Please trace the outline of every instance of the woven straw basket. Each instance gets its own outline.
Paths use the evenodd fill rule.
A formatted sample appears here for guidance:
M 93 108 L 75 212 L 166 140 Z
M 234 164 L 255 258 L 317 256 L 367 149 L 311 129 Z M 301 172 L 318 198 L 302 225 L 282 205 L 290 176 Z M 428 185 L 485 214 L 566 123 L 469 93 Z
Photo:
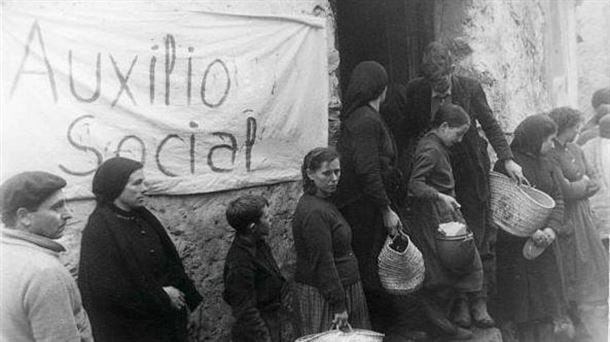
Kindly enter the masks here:
M 406 295 L 411 293 L 420 288 L 423 283 L 425 272 L 424 261 L 421 253 L 418 249 L 412 242 L 407 235 L 401 232 L 400 235 L 408 241 L 408 246 L 402 253 L 393 249 L 390 245 L 399 235 L 393 238 L 388 237 L 378 257 L 378 271 L 381 283 L 384 289 L 391 294 L 400 295 Z
M 342 331 L 336 328 L 332 328 L 328 331 L 316 334 L 308 335 L 296 339 L 295 342 L 380 342 L 383 340 L 384 334 L 369 330 L 361 329 L 352 329 L 348 323 L 348 331 Z
M 493 223 L 505 231 L 513 235 L 521 237 L 529 237 L 537 230 L 544 227 L 547 219 L 555 205 L 555 201 L 547 194 L 532 187 L 525 185 L 520 185 L 505 175 L 492 171 L 490 174 L 490 185 L 491 197 L 490 202 L 491 216 Z

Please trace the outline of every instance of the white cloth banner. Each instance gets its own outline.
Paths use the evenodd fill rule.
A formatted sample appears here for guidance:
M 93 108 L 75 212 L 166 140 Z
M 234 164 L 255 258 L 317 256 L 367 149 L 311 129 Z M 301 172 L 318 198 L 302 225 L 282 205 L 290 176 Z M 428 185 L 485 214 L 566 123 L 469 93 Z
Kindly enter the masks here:
M 25 2 L 2 2 L 1 27 L 2 72 L 1 77 L 1 164 L 2 179 L 24 170 L 44 170 L 67 178 L 69 197 L 89 196 L 93 174 L 101 162 L 117 154 L 143 162 L 151 194 L 188 194 L 210 192 L 299 179 L 301 159 L 310 148 L 327 145 L 328 76 L 325 22 L 323 18 L 307 17 L 252 16 L 198 11 L 196 3 L 127 1 L 121 2 L 83 1 Z

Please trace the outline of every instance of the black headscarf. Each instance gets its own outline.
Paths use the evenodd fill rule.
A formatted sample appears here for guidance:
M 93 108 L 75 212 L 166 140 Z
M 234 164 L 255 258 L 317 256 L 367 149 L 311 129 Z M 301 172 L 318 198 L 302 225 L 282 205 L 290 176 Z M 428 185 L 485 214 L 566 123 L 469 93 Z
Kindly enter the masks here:
M 546 114 L 538 114 L 527 117 L 519 124 L 515 130 L 514 135 L 515 135 L 511 145 L 511 150 L 536 156 L 540 156 L 540 151 L 544 140 L 557 131 L 557 126 L 553 120 Z
M 131 174 L 135 171 L 144 167 L 140 162 L 121 157 L 115 157 L 107 160 L 99 166 L 94 176 L 92 186 L 92 190 L 96 198 L 99 203 L 106 203 L 113 202 L 123 191 L 128 181 Z
M 343 108 L 341 112 L 341 120 L 345 120 L 356 109 L 375 99 L 381 95 L 388 83 L 388 76 L 384 67 L 380 64 L 374 61 L 365 61 L 358 64 L 352 72 L 348 86 L 343 99 Z

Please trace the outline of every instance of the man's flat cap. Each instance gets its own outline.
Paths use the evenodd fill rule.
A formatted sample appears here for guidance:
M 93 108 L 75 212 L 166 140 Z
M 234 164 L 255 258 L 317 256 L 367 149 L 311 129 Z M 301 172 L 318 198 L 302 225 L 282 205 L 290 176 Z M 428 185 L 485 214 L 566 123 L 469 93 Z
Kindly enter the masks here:
M 66 181 L 62 178 L 47 172 L 37 171 L 31 171 L 18 174 L 6 180 L 0 187 L 0 210 L 3 215 L 10 215 L 20 208 L 27 208 L 32 210 L 36 208 L 45 200 L 56 191 L 61 189 L 66 185 Z

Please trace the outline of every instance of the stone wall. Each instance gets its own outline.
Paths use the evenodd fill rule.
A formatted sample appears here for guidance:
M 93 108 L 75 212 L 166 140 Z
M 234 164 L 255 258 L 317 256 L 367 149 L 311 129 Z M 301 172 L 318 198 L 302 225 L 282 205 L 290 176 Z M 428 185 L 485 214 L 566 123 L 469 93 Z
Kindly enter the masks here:
M 482 83 L 490 104 L 503 129 L 510 133 L 524 117 L 549 109 L 563 101 L 574 102 L 576 89 L 573 54 L 569 41 L 574 36 L 573 27 L 573 2 L 569 0 L 564 1 L 544 0 L 518 1 L 455 0 L 437 0 L 435 10 L 435 31 L 437 39 L 450 43 L 457 59 L 457 73 L 475 78 Z
M 289 182 L 268 186 L 256 187 L 240 190 L 189 196 L 158 196 L 149 198 L 146 206 L 158 217 L 167 229 L 179 252 L 190 275 L 204 298 L 202 305 L 193 313 L 190 328 L 191 341 L 229 341 L 229 330 L 232 320 L 230 309 L 222 300 L 223 283 L 222 278 L 224 259 L 233 238 L 233 231 L 229 228 L 224 215 L 226 204 L 231 200 L 243 194 L 257 194 L 262 195 L 269 200 L 273 214 L 270 244 L 283 272 L 289 277 L 293 274 L 295 256 L 293 251 L 290 223 L 298 199 L 301 193 L 301 182 Z M 330 91 L 329 116 L 336 118 L 339 105 L 337 71 L 339 61 L 338 53 L 335 48 L 334 19 L 329 3 L 325 0 L 219 0 L 215 1 L 198 2 L 202 10 L 222 12 L 288 15 L 313 15 L 327 18 L 327 46 L 329 59 Z M 67 228 L 65 237 L 60 241 L 69 251 L 62 256 L 64 262 L 75 276 L 77 273 L 81 232 L 94 206 L 93 200 L 82 200 L 69 203 L 74 217 Z
M 580 5 L 576 8 L 577 26 L 578 81 L 579 92 L 578 107 L 584 112 L 589 115 L 593 115 L 593 109 L 591 105 L 591 96 L 595 90 L 605 87 L 610 87 L 610 2 L 603 0 L 583 0 Z

